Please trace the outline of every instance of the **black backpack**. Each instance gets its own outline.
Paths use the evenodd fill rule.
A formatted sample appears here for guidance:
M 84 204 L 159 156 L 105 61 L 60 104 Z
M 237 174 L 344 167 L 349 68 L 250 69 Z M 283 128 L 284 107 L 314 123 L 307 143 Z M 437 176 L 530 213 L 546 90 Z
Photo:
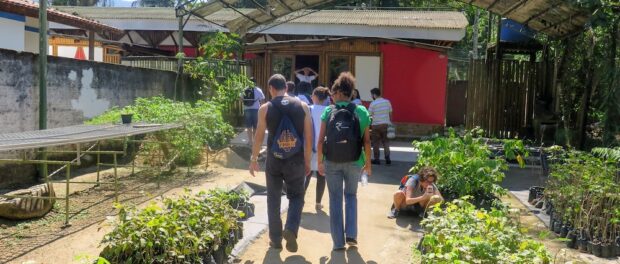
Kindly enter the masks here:
M 243 95 L 243 104 L 248 107 L 253 105 L 255 102 L 256 101 L 255 98 L 254 88 L 253 87 L 249 87 L 245 89 Z
M 358 116 L 355 114 L 356 104 L 350 103 L 346 106 L 331 105 L 331 109 L 330 116 L 327 122 L 326 138 L 325 138 L 323 151 L 327 160 L 334 162 L 350 162 L 358 160 L 362 152 L 362 139 L 360 129 L 360 122 Z

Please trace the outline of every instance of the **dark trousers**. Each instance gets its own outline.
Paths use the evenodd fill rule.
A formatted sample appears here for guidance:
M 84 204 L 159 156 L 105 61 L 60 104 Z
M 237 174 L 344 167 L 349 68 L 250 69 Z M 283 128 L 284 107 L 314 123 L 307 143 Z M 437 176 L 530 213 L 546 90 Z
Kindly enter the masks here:
M 321 203 L 322 197 L 323 196 L 326 184 L 325 176 L 321 176 L 318 172 L 315 172 L 316 177 L 317 181 L 316 194 L 316 203 L 319 204 Z M 306 192 L 307 190 L 313 173 L 309 174 L 311 175 L 306 176 L 305 187 Z
M 282 238 L 282 222 L 280 213 L 281 209 L 281 197 L 283 185 L 286 185 L 286 195 L 289 200 L 289 204 L 285 228 L 297 235 L 300 224 L 302 211 L 304 204 L 304 196 L 305 192 L 304 185 L 305 179 L 304 175 L 305 171 L 304 169 L 303 152 L 300 159 L 298 155 L 292 158 L 284 160 L 275 158 L 269 153 L 266 163 L 267 202 L 269 229 L 269 236 L 272 242 L 281 242 Z
M 384 156 L 389 157 L 390 155 L 389 140 L 387 136 L 387 130 L 388 126 L 386 123 L 381 125 L 373 125 L 371 133 L 371 140 L 373 152 L 373 156 L 375 160 L 379 160 L 380 156 L 380 147 L 383 146 L 384 150 Z

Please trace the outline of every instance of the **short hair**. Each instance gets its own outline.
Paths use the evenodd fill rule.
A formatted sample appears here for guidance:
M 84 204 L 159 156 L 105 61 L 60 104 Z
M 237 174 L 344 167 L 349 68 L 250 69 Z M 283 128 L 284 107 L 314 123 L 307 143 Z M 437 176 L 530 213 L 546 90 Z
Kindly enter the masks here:
M 286 84 L 288 92 L 293 93 L 295 92 L 296 88 L 296 87 L 295 83 L 291 81 L 287 81 Z
M 350 97 L 352 93 L 353 89 L 355 89 L 355 77 L 349 72 L 342 72 L 333 84 L 331 89 L 332 93 L 338 92 L 338 91 L 342 93 L 344 95 Z
M 429 166 L 424 166 L 418 171 L 418 175 L 419 175 L 421 181 L 425 182 L 426 181 L 430 178 L 434 178 L 434 182 L 438 182 L 437 181 L 439 177 L 439 173 L 433 167 Z
M 275 74 L 271 76 L 268 81 L 268 85 L 279 91 L 283 90 L 287 88 L 286 81 L 286 80 L 283 75 L 279 74 Z
M 376 88 L 371 89 L 370 93 L 377 96 L 381 96 L 381 91 L 380 89 L 375 87 Z
M 296 90 L 296 94 L 310 94 L 312 91 L 312 86 L 310 83 L 306 82 L 301 82 L 297 84 Z
M 326 100 L 329 95 L 329 90 L 325 87 L 320 86 L 314 89 L 312 94 L 317 97 L 320 101 L 322 101 Z

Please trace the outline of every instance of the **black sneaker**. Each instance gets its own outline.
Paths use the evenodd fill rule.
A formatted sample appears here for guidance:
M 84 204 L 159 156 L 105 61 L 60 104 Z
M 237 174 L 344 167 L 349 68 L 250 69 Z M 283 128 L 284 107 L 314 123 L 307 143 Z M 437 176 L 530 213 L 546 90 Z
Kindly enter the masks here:
M 388 214 L 387 216 L 389 219 L 393 219 L 398 217 L 399 213 L 399 210 L 397 210 L 394 208 L 392 208 Z
M 297 252 L 298 248 L 298 244 L 297 243 L 295 234 L 291 231 L 287 229 L 286 228 L 283 232 L 283 237 L 286 241 L 286 249 L 290 252 Z
M 271 248 L 279 250 L 282 249 L 282 245 L 281 242 L 278 243 L 271 241 L 270 240 L 269 245 Z
M 389 156 L 387 156 L 385 157 L 386 163 L 386 165 L 391 165 L 391 160 Z
M 381 163 L 380 160 L 376 159 L 373 159 L 371 162 L 371 164 L 378 165 L 382 164 Z
M 346 243 L 350 246 L 357 246 L 358 242 L 354 239 L 352 238 L 348 238 L 347 236 L 346 241 Z

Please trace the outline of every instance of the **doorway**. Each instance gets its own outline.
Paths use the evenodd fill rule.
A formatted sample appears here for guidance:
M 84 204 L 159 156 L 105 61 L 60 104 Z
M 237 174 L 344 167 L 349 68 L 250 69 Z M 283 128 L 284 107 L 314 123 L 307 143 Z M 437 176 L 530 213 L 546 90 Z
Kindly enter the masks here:
M 319 55 L 296 55 L 295 58 L 295 71 L 302 68 L 307 67 L 311 68 L 313 70 L 318 73 L 320 72 L 319 67 Z M 312 83 L 312 87 L 317 87 L 319 83 L 318 77 L 317 79 L 313 80 Z M 293 75 L 294 81 L 297 85 L 299 83 L 299 79 L 298 79 L 294 76 Z

